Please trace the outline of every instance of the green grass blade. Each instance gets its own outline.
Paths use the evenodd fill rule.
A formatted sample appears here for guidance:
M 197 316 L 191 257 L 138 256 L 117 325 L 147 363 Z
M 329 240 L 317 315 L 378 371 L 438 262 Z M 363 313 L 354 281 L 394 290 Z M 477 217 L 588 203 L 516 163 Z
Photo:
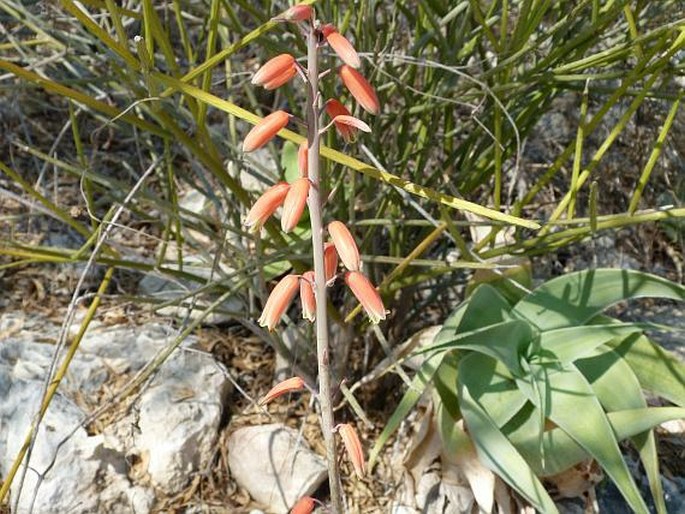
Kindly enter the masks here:
M 123 59 L 128 67 L 135 71 L 140 71 L 140 64 L 133 54 L 130 53 L 127 47 L 115 40 L 91 18 L 89 14 L 76 5 L 72 0 L 59 0 L 64 9 L 78 19 L 85 28 L 95 36 L 95 38 Z
M 87 239 L 91 236 L 91 231 L 76 220 L 57 205 L 52 202 L 39 192 L 29 183 L 25 180 L 16 172 L 0 161 L 0 170 L 23 189 L 26 193 L 40 203 L 58 219 Z
M 640 177 L 638 183 L 630 201 L 628 212 L 632 216 L 637 209 L 640 199 L 659 157 L 665 141 L 669 133 L 676 116 L 680 103 L 681 97 L 680 95 L 671 107 L 652 151 Z
M 370 177 L 395 186 L 411 194 L 422 197 L 455 209 L 468 211 L 486 218 L 528 228 L 535 229 L 540 228 L 538 223 L 509 215 L 451 196 L 380 170 L 342 153 L 322 145 L 321 150 L 321 156 L 343 165 Z M 155 78 L 169 87 L 204 102 L 232 115 L 254 124 L 258 123 L 262 118 L 234 104 L 191 85 L 159 73 L 152 73 Z M 284 128 L 277 134 L 281 137 L 298 144 L 304 141 L 304 137 Z

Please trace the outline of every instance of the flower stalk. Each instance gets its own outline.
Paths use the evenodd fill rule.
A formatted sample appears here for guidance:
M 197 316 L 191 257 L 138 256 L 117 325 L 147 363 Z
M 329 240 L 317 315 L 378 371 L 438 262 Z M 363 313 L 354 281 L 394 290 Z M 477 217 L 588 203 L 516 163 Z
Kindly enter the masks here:
M 308 86 L 307 105 L 308 149 L 307 172 L 311 185 L 309 192 L 308 203 L 311 223 L 313 262 L 315 281 L 317 358 L 319 381 L 319 403 L 321 411 L 321 422 L 327 459 L 331 506 L 331 512 L 342 513 L 342 500 L 340 476 L 337 461 L 336 441 L 334 431 L 333 403 L 331 381 L 330 358 L 327 307 L 326 276 L 324 257 L 324 246 L 320 172 L 319 165 L 320 137 L 319 128 L 320 98 L 318 80 L 318 37 L 315 28 L 311 27 L 307 34 L 307 64 Z
M 320 138 L 332 125 L 348 144 L 355 139 L 357 131 L 370 132 L 371 128 L 363 121 L 353 116 L 345 106 L 335 99 L 328 99 L 325 110 L 332 121 L 322 128 L 323 104 L 319 82 L 330 70 L 319 73 L 318 49 L 326 42 L 345 63 L 338 71 L 344 84 L 363 109 L 376 115 L 381 108 L 373 88 L 355 68 L 360 65 L 359 57 L 351 43 L 331 25 L 320 26 L 311 7 L 299 5 L 291 8 L 273 21 L 298 23 L 307 41 L 307 68 L 303 67 L 290 54 L 282 54 L 271 59 L 260 68 L 251 82 L 267 89 L 279 88 L 298 74 L 305 83 L 307 140 L 298 149 L 298 177 L 290 183 L 282 182 L 268 189 L 256 202 L 245 219 L 245 225 L 253 232 L 258 232 L 269 218 L 282 206 L 281 227 L 285 233 L 295 230 L 307 204 L 310 214 L 313 269 L 300 275 L 291 274 L 283 277 L 270 293 L 258 322 L 270 331 L 278 324 L 299 291 L 303 318 L 315 323 L 318 373 L 318 401 L 328 469 L 330 500 L 329 510 L 334 514 L 342 513 L 343 501 L 335 434 L 339 433 L 359 478 L 364 477 L 364 451 L 352 424 L 342 423 L 335 428 L 333 409 L 334 396 L 330 362 L 327 289 L 337 278 L 339 257 L 347 271 L 344 275 L 345 282 L 367 312 L 373 324 L 385 319 L 386 312 L 379 294 L 362 272 L 360 255 L 352 233 L 341 221 L 331 221 L 327 231 L 330 241 L 324 243 L 323 195 L 320 171 Z M 288 123 L 292 115 L 282 110 L 266 116 L 247 134 L 242 149 L 246 153 L 261 148 L 274 138 Z M 293 377 L 278 384 L 261 399 L 260 406 L 286 394 L 302 390 L 304 383 L 300 377 Z M 302 504 L 298 503 L 292 512 L 310 512 L 314 505 L 305 497 Z

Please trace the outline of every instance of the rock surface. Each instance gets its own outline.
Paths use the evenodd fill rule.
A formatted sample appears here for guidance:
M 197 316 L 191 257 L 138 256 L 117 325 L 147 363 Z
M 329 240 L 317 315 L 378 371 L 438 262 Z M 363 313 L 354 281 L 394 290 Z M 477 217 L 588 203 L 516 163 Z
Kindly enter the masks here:
M 154 485 L 171 494 L 180 492 L 186 484 L 190 475 L 208 462 L 211 457 L 222 415 L 223 405 L 230 390 L 230 385 L 217 366 L 204 354 L 186 351 L 174 354 L 140 398 L 138 425 L 140 431 L 135 440 L 135 449 L 145 455 L 149 461 L 147 470 Z
M 207 465 L 212 452 L 230 385 L 210 355 L 192 350 L 193 339 L 188 337 L 182 348 L 176 350 L 133 404 L 128 416 L 111 424 L 102 434 L 90 435 L 81 426 L 90 409 L 83 402 L 92 404 L 109 381 L 140 370 L 159 350 L 173 341 L 176 332 L 166 326 L 152 323 L 141 327 L 92 327 L 83 339 L 66 376 L 46 413 L 38 435 L 16 512 L 29 512 L 32 501 L 34 513 L 151 512 L 157 492 L 150 484 L 167 493 L 178 493 L 189 481 L 193 473 Z M 5 476 L 20 448 L 39 403 L 44 377 L 51 360 L 59 327 L 46 320 L 25 318 L 19 313 L 9 313 L 0 317 L 0 440 L 0 475 Z M 17 501 L 19 481 L 14 480 L 10 500 Z M 133 469 L 132 462 L 143 463 L 143 469 Z
M 277 513 L 287 513 L 289 508 L 302 496 L 311 495 L 326 480 L 327 472 L 324 460 L 308 448 L 305 442 L 296 431 L 280 424 L 243 427 L 232 433 L 228 441 L 229 455 L 229 466 L 233 476 L 240 486 L 246 489 L 252 498 L 264 505 L 267 511 Z

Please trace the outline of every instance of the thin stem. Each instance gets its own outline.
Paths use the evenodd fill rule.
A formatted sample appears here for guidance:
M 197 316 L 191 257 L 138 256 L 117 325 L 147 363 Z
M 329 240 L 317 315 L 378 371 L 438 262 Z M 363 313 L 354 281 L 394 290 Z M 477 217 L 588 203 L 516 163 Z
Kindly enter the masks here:
M 308 175 L 312 185 L 308 199 L 312 233 L 312 245 L 315 280 L 317 353 L 319 380 L 319 400 L 321 412 L 321 424 L 325 443 L 328 468 L 331 503 L 331 513 L 342 514 L 342 505 L 341 486 L 337 461 L 336 442 L 333 430 L 334 424 L 329 356 L 326 284 L 324 261 L 321 185 L 319 173 L 319 151 L 320 145 L 319 122 L 318 65 L 317 44 L 317 34 L 313 23 L 307 37 L 307 46 L 308 50 L 307 69 L 309 83 L 307 109 L 308 137 Z

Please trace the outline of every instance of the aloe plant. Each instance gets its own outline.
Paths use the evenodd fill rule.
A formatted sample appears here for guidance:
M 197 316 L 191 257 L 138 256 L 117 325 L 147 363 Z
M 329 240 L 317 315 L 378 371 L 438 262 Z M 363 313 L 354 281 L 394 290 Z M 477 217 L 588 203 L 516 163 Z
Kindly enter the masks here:
M 601 269 L 578 272 L 556 278 L 517 300 L 508 300 L 494 287 L 483 283 L 449 317 L 431 345 L 419 350 L 428 356 L 378 440 L 371 455 L 372 465 L 380 450 L 429 384 L 434 385 L 435 401 L 439 403 L 441 435 L 446 447 L 458 447 L 452 439 L 470 437 L 481 461 L 541 512 L 558 512 L 539 477 L 555 475 L 588 458 L 594 458 L 614 482 L 634 512 L 649 512 L 620 452 L 619 441 L 628 440 L 638 449 L 658 513 L 667 513 L 660 483 L 655 438 L 651 428 L 667 420 L 685 417 L 685 364 L 641 334 L 647 324 L 625 323 L 601 314 L 610 306 L 620 301 L 646 297 L 657 297 L 685 301 L 685 287 L 650 274 L 626 270 Z M 644 395 L 645 389 L 675 403 L 675 407 L 648 407 Z M 463 418 L 467 434 L 455 424 Z

